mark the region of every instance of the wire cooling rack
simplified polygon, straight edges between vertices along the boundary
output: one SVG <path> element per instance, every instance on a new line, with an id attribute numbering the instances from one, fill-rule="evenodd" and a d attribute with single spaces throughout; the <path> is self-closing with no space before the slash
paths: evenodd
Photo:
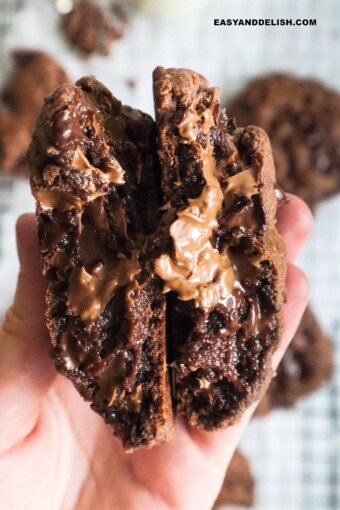
<path id="1" fill-rule="evenodd" d="M 84 63 L 69 53 L 57 34 L 55 14 L 51 0 L 0 0 L 0 71 L 10 49 L 17 46 L 43 47 L 61 61 L 71 76 L 76 78 L 84 74 L 95 74 L 125 102 L 152 113 L 150 73 L 155 65 L 190 67 L 199 70 L 209 78 L 211 83 L 220 85 L 229 96 L 251 77 L 268 70 L 289 70 L 304 75 L 315 75 L 340 89 L 340 6 L 337 0 L 287 0 L 283 1 L 261 0 L 254 2 L 247 0 L 211 0 L 207 10 L 187 20 L 169 23 L 152 21 L 144 16 L 135 16 L 130 34 L 115 47 L 109 59 L 96 58 Z M 277 411 L 265 418 L 253 421 L 246 431 L 240 447 L 250 459 L 257 484 L 257 510 L 340 510 L 340 504 L 340 271 L 340 196 L 322 205 L 316 212 L 315 229 L 299 262 L 311 279 L 311 302 L 322 325 L 334 341 L 335 359 L 334 377 L 330 385 L 299 403 L 295 409 L 287 411 Z M 14 224 L 18 213 L 34 209 L 28 183 L 24 180 L 13 180 L 6 176 L 0 176 L 0 318 L 9 303 L 14 290 L 18 265 L 15 252 Z M 312 29 L 279 28 L 214 30 L 212 21 L 214 17 L 245 18 L 317 18 L 318 26 Z M 128 78 L 135 78 L 138 86 L 132 91 L 125 86 Z"/>

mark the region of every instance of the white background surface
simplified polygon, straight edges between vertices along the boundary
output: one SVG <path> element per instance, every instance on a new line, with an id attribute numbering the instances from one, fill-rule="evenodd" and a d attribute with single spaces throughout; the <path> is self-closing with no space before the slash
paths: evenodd
<path id="1" fill-rule="evenodd" d="M 26 8 L 17 14 L 6 37 L 2 58 L 13 48 L 24 46 L 44 49 L 56 57 L 74 79 L 86 74 L 94 74 L 124 102 L 153 114 L 151 82 L 152 69 L 157 65 L 193 68 L 206 76 L 212 84 L 221 86 L 225 100 L 250 78 L 266 71 L 277 70 L 289 70 L 301 75 L 315 76 L 340 89 L 340 6 L 337 0 L 210 0 L 201 10 L 193 8 L 192 16 L 173 21 L 154 19 L 140 12 L 134 16 L 132 26 L 125 39 L 114 44 L 110 58 L 97 57 L 84 62 L 70 51 L 58 33 L 56 16 L 52 3 L 47 0 L 32 0 Z M 246 432 L 241 446 L 251 459 L 258 486 L 257 510 L 334 510 L 340 508 L 339 436 L 340 422 L 340 379 L 336 374 L 331 386 L 308 398 L 294 410 L 277 412 L 251 425 Z M 337 359 L 338 375 L 340 368 L 340 315 L 339 311 L 340 295 L 340 196 L 322 205 L 317 211 L 314 231 L 299 261 L 311 279 L 311 301 L 323 326 L 337 343 Z M 4 310 L 12 297 L 18 266 L 15 251 L 14 227 L 15 219 L 19 213 L 33 209 L 28 183 L 0 178 L 0 315 Z M 317 18 L 317 27 L 214 27 L 213 18 Z M 132 90 L 125 85 L 128 79 L 135 79 L 138 85 Z"/>

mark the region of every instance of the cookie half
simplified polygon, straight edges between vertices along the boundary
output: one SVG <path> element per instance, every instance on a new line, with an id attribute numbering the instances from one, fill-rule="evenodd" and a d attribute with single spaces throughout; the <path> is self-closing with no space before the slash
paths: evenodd
<path id="1" fill-rule="evenodd" d="M 155 145 L 155 126 L 150 116 L 122 105 L 107 89 L 93 78 L 84 78 L 75 85 L 63 85 L 47 98 L 36 125 L 28 154 L 32 190 L 35 197 L 44 275 L 48 278 L 47 305 L 47 324 L 52 338 L 52 353 L 58 370 L 71 379 L 80 393 L 111 426 L 127 450 L 155 444 L 167 440 L 172 432 L 172 411 L 166 363 L 165 326 L 165 297 L 162 293 L 162 282 L 152 277 L 145 269 L 143 248 L 146 238 L 157 228 L 159 199 L 156 187 L 158 168 Z"/>
<path id="2" fill-rule="evenodd" d="M 152 263 L 153 270 L 164 282 L 163 292 L 167 295 L 167 320 L 169 353 L 176 406 L 192 426 L 210 430 L 224 427 L 237 421 L 248 405 L 261 396 L 272 375 L 271 358 L 279 340 L 282 328 L 280 311 L 285 297 L 286 258 L 284 245 L 277 231 L 275 218 L 278 204 L 273 160 L 269 141 L 264 131 L 256 127 L 236 128 L 219 107 L 219 89 L 209 87 L 207 80 L 191 70 L 167 69 L 159 67 L 154 72 L 154 92 L 158 140 L 158 153 L 161 165 L 164 202 L 161 226 L 153 242 Z"/>

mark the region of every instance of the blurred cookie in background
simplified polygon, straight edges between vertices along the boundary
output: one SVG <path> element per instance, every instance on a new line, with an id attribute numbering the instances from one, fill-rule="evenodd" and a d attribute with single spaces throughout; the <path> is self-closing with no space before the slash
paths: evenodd
<path id="1" fill-rule="evenodd" d="M 267 392 L 256 409 L 255 416 L 263 415 L 276 408 L 283 407 L 288 408 L 293 406 L 298 400 L 325 385 L 331 377 L 333 366 L 333 353 L 332 344 L 328 337 L 322 331 L 310 307 L 307 307 L 298 329 L 279 366 L 277 370 L 277 374 L 273 379 Z"/>
<path id="2" fill-rule="evenodd" d="M 28 171 L 26 167 L 26 153 L 31 136 L 31 132 L 24 121 L 15 114 L 2 109 L 0 112 L 0 169 L 1 171 L 14 173 L 18 175 L 22 174 L 28 176 Z"/>
<path id="3" fill-rule="evenodd" d="M 214 510 L 224 505 L 245 506 L 252 506 L 255 501 L 255 485 L 249 462 L 243 454 L 238 450 L 236 450 L 229 465 L 220 493 L 215 503 Z"/>
<path id="4" fill-rule="evenodd" d="M 78 51 L 81 56 L 85 58 L 90 56 L 95 53 L 100 54 L 105 56 L 109 55 L 112 42 L 122 38 L 129 23 L 129 17 L 127 11 L 122 4 L 115 4 L 111 10 L 105 8 L 93 0 L 75 0 L 72 10 L 65 14 L 61 14 L 61 29 L 66 39 L 74 49 Z"/>
<path id="5" fill-rule="evenodd" d="M 15 51 L 11 54 L 13 62 L 12 71 L 7 79 L 1 92 L 0 111 L 0 170 L 8 173 L 29 175 L 26 165 L 26 153 L 35 121 L 44 101 L 45 96 L 59 85 L 70 80 L 66 73 L 57 61 L 44 52 L 24 49 Z"/>
<path id="6" fill-rule="evenodd" d="M 295 193 L 313 207 L 323 199 L 340 191 L 340 95 L 323 84 L 312 79 L 303 79 L 287 74 L 269 74 L 256 79 L 227 104 L 228 117 L 236 117 L 237 125 L 242 126 L 252 124 L 260 126 L 267 132 L 272 144 L 278 182 L 286 192 Z"/>

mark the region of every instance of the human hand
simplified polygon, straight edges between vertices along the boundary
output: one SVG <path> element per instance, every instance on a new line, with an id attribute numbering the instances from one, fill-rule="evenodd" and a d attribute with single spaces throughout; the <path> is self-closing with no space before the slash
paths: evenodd
<path id="1" fill-rule="evenodd" d="M 139 450 L 131 454 L 125 454 L 109 428 L 80 397 L 70 382 L 56 372 L 49 355 L 49 338 L 44 319 L 44 303 L 45 283 L 40 273 L 39 254 L 34 216 L 27 214 L 19 218 L 17 226 L 18 249 L 21 268 L 14 303 L 7 313 L 0 332 L 0 508 L 6 510 L 95 510 L 118 509 L 137 510 L 146 508 L 150 510 L 207 510 L 211 508 L 221 486 L 226 468 L 240 437 L 256 406 L 252 405 L 238 424 L 219 432 L 207 432 L 193 429 L 177 418 L 177 430 L 172 442 L 146 450 Z M 276 368 L 296 330 L 306 305 L 308 296 L 308 283 L 304 274 L 292 264 L 310 232 L 312 224 L 312 214 L 300 199 L 290 195 L 290 202 L 282 207 L 278 216 L 278 227 L 287 247 L 289 265 L 287 276 L 288 303 L 284 307 L 285 332 L 272 362 Z"/>

